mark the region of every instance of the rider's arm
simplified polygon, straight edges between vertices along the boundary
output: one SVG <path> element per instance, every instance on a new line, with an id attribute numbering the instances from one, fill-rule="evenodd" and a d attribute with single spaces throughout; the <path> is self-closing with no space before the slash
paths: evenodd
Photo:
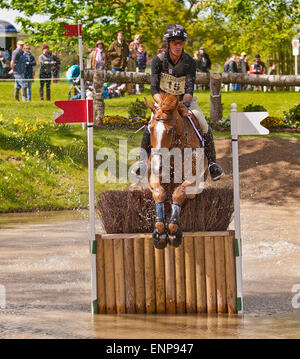
<path id="1" fill-rule="evenodd" d="M 154 95 L 156 95 L 160 93 L 160 76 L 162 69 L 162 63 L 158 56 L 155 56 L 152 61 L 151 64 L 151 93 L 155 101 L 156 101 L 155 97 L 158 97 Z"/>
<path id="2" fill-rule="evenodd" d="M 190 65 L 187 72 L 186 77 L 185 94 L 183 100 L 183 102 L 191 102 L 193 95 L 195 79 L 196 79 L 196 62 L 194 59 L 190 58 Z"/>

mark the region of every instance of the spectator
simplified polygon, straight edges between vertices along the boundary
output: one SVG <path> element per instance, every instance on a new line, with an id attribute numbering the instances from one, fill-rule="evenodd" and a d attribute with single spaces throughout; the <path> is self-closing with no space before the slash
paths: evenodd
<path id="1" fill-rule="evenodd" d="M 249 56 L 246 56 L 245 59 L 247 73 L 249 73 L 250 68 L 249 63 Z"/>
<path id="2" fill-rule="evenodd" d="M 228 72 L 233 73 L 238 73 L 238 63 L 237 65 L 238 60 L 238 56 L 236 54 L 232 54 L 232 56 L 230 58 L 228 66 Z M 233 83 L 232 86 L 232 90 L 235 91 L 239 91 L 239 84 Z"/>
<path id="3" fill-rule="evenodd" d="M 263 75 L 265 73 L 266 67 L 264 62 L 262 61 L 261 60 L 260 55 L 256 54 L 258 55 L 255 55 L 255 58 L 258 59 L 260 65 L 262 66 L 263 70 Z"/>
<path id="4" fill-rule="evenodd" d="M 229 63 L 231 58 L 229 57 L 227 57 L 223 67 L 223 72 L 229 72 Z"/>
<path id="5" fill-rule="evenodd" d="M 254 63 L 250 66 L 250 71 L 249 69 L 250 74 L 258 75 L 262 75 L 264 73 L 264 69 L 262 63 L 261 63 L 259 55 L 257 55 L 256 54 Z M 261 87 L 262 86 L 257 85 L 254 87 L 252 87 L 253 90 L 253 88 L 257 91 L 259 91 Z"/>
<path id="6" fill-rule="evenodd" d="M 131 42 L 129 46 L 129 58 L 136 59 L 138 48 L 138 47 L 141 43 L 141 35 L 138 34 L 134 36 L 134 41 Z"/>
<path id="7" fill-rule="evenodd" d="M 5 59 L 3 55 L 1 49 L 0 52 L 0 76 L 2 76 L 3 72 L 4 65 L 5 61 Z"/>
<path id="8" fill-rule="evenodd" d="M 148 57 L 147 53 L 143 44 L 141 44 L 138 46 L 136 59 L 138 72 L 145 72 L 146 68 L 148 64 Z M 136 94 L 141 94 L 139 93 L 143 92 L 144 88 L 143 84 L 137 84 L 137 87 Z"/>
<path id="9" fill-rule="evenodd" d="M 230 57 L 227 57 L 223 67 L 223 72 L 225 73 L 229 72 L 229 67 Z M 230 84 L 225 84 L 224 86 L 225 92 L 228 92 Z"/>
<path id="10" fill-rule="evenodd" d="M 91 69 L 91 64 L 90 60 L 91 54 L 93 50 L 93 48 L 88 48 L 88 52 L 86 60 L 86 69 Z"/>
<path id="11" fill-rule="evenodd" d="M 52 75 L 53 79 L 53 83 L 57 83 L 59 76 L 60 66 L 61 62 L 59 57 L 56 51 L 54 52 L 52 52 L 53 61 L 56 63 L 53 66 Z"/>
<path id="12" fill-rule="evenodd" d="M 96 45 L 95 49 L 91 51 L 89 58 L 89 65 L 92 70 L 104 70 L 105 68 L 106 58 L 106 54 L 104 48 L 104 42 L 100 40 L 99 39 L 96 43 Z"/>
<path id="13" fill-rule="evenodd" d="M 25 75 L 26 61 L 24 55 L 23 49 L 24 43 L 23 41 L 18 41 L 17 44 L 17 48 L 12 52 L 12 56 L 11 63 L 10 62 L 11 69 L 8 74 L 11 75 L 12 73 L 15 79 L 14 94 L 15 100 L 19 101 L 19 92 L 21 88 L 22 101 L 26 101 L 27 96 L 26 89 L 26 82 L 24 81 Z"/>
<path id="14" fill-rule="evenodd" d="M 46 83 L 46 92 L 47 100 L 50 101 L 51 93 L 50 87 L 51 83 L 52 70 L 55 63 L 51 54 L 49 51 L 49 48 L 47 44 L 44 44 L 42 48 L 42 53 L 39 57 L 40 69 L 40 84 L 39 95 L 41 100 L 44 100 L 44 86 Z"/>
<path id="15" fill-rule="evenodd" d="M 138 71 L 137 64 L 137 57 L 138 47 L 141 43 L 141 35 L 138 34 L 134 36 L 134 41 L 132 41 L 129 45 L 129 57 L 127 65 L 127 70 L 130 72 L 134 72 Z M 134 84 L 130 83 L 128 85 L 128 94 L 134 94 L 135 90 L 135 88 Z M 138 85 L 136 85 L 136 91 L 139 92 L 138 87 Z"/>
<path id="16" fill-rule="evenodd" d="M 246 74 L 248 72 L 247 67 L 247 62 L 245 61 L 246 57 L 246 53 L 244 52 L 243 51 L 238 61 L 238 72 Z M 246 84 L 241 84 L 243 85 L 239 85 L 242 90 L 246 90 L 246 89 L 248 85 Z"/>
<path id="17" fill-rule="evenodd" d="M 239 59 L 238 60 L 238 72 L 241 73 L 247 73 L 247 68 L 245 60 L 246 56 L 246 53 L 244 52 L 243 51 Z"/>
<path id="18" fill-rule="evenodd" d="M 129 49 L 127 44 L 125 43 L 124 38 L 124 33 L 121 31 L 119 31 L 117 36 L 117 40 L 111 43 L 108 49 L 107 53 L 111 60 L 112 71 L 124 71 L 126 67 L 127 63 L 127 59 L 129 55 Z"/>
<path id="19" fill-rule="evenodd" d="M 197 67 L 198 71 L 205 73 L 209 73 L 209 71 L 211 67 L 211 62 L 209 56 L 206 52 L 204 47 L 200 47 L 199 53 L 198 54 Z M 209 85 L 205 85 L 205 89 L 209 89 Z"/>
<path id="20" fill-rule="evenodd" d="M 27 79 L 30 81 L 26 81 L 27 93 L 27 100 L 30 101 L 31 101 L 32 97 L 32 93 L 31 88 L 32 90 L 32 84 L 34 76 L 34 74 L 33 67 L 36 66 L 36 61 L 34 57 L 31 53 L 30 50 L 31 50 L 29 45 L 25 44 L 24 47 L 24 56 L 26 60 L 25 77 L 25 79 Z"/>
<path id="21" fill-rule="evenodd" d="M 274 64 L 272 64 L 269 69 L 268 71 L 268 75 L 276 75 L 276 65 Z M 268 93 L 269 92 L 274 90 L 274 87 L 272 86 L 267 86 Z"/>
<path id="22" fill-rule="evenodd" d="M 209 71 L 211 67 L 211 62 L 209 56 L 206 52 L 204 47 L 200 47 L 197 64 L 198 69 L 200 72 L 209 73 Z"/>
<path id="23" fill-rule="evenodd" d="M 168 50 L 168 47 L 167 42 L 163 42 L 161 48 L 158 49 L 157 54 L 157 55 L 163 52 Z"/>

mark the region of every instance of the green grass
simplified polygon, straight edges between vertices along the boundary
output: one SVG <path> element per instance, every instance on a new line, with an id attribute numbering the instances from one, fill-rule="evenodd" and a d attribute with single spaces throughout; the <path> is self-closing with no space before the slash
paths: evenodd
<path id="1" fill-rule="evenodd" d="M 51 102 L 38 100 L 38 83 L 33 83 L 33 101 L 24 103 L 13 101 L 13 83 L 5 83 L 1 82 L 0 87 L 0 212 L 43 210 L 52 210 L 78 208 L 86 208 L 88 204 L 87 138 L 86 132 L 82 128 L 80 124 L 66 125 L 54 125 L 53 115 L 58 109 L 53 102 L 57 100 L 67 100 L 67 95 L 70 87 L 70 83 L 62 82 L 51 85 L 52 93 Z M 261 93 L 242 92 L 244 93 L 223 93 L 224 115 L 229 115 L 231 102 L 237 102 L 239 112 L 248 103 L 261 104 L 266 108 L 271 116 L 282 117 L 284 112 L 299 102 L 299 94 L 287 92 Z M 118 140 L 126 140 L 133 131 L 127 130 L 120 130 L 96 129 L 94 133 L 94 150 L 96 154 L 99 149 L 105 147 L 112 148 L 118 156 Z M 129 104 L 137 98 L 141 99 L 145 96 L 151 100 L 151 95 L 148 87 L 143 95 L 110 99 L 105 101 L 107 115 L 120 115 L 127 116 Z M 199 104 L 205 115 L 209 116 L 209 91 L 196 92 Z M 95 190 L 97 195 L 104 190 L 125 188 L 127 184 L 115 183 L 101 184 L 95 180 Z M 141 132 L 128 141 L 128 151 L 140 145 Z M 273 133 L 268 136 L 300 139 L 300 134 L 282 133 Z M 227 132 L 215 132 L 215 137 L 229 137 L 231 133 Z M 95 159 L 95 170 L 102 163 Z"/>

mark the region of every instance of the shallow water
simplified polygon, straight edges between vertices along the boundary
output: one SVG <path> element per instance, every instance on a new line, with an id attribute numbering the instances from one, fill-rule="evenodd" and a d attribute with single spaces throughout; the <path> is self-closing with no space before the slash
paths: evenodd
<path id="1" fill-rule="evenodd" d="M 300 309 L 292 306 L 293 286 L 300 283 L 300 242 L 298 225 L 300 212 L 299 208 L 261 206 L 248 203 L 242 203 L 241 211 L 243 246 L 244 305 L 245 309 L 245 316 L 209 315 L 101 315 L 91 316 L 90 311 L 90 261 L 88 237 L 88 211 L 46 212 L 39 213 L 0 215 L 0 283 L 5 289 L 6 299 L 5 308 L 0 309 L 0 338 L 168 338 L 181 339 L 202 338 L 300 338 Z M 97 232 L 102 231 L 101 223 L 97 220 Z"/>

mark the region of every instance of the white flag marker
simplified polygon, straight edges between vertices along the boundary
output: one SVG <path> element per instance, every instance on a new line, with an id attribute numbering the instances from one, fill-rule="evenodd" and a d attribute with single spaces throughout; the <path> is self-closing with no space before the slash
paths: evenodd
<path id="1" fill-rule="evenodd" d="M 262 126 L 260 122 L 269 115 L 267 112 L 251 112 L 237 113 L 237 106 L 234 102 L 231 106 L 231 113 L 230 117 L 231 121 L 232 151 L 233 175 L 234 203 L 234 212 L 235 234 L 235 244 L 236 266 L 237 297 L 237 309 L 238 313 L 243 313 L 243 303 L 242 258 L 241 226 L 240 223 L 240 200 L 239 177 L 239 166 L 238 143 L 238 135 L 262 135 L 269 134 L 269 130 Z"/>

